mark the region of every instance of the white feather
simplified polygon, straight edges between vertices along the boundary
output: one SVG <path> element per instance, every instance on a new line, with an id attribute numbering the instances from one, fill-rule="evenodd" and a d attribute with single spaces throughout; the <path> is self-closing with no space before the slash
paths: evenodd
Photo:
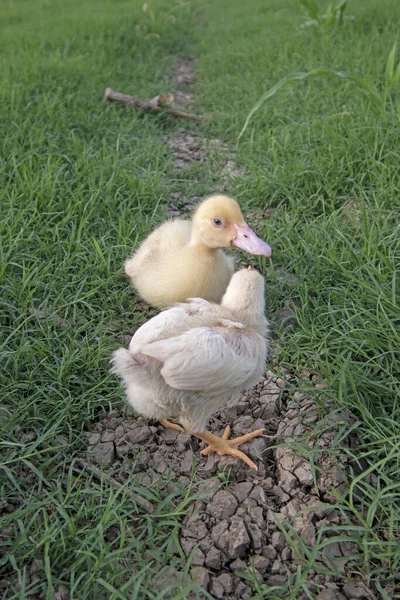
<path id="1" fill-rule="evenodd" d="M 139 329 L 132 338 L 128 351 L 121 348 L 115 352 L 112 359 L 112 370 L 123 379 L 130 404 L 144 417 L 159 419 L 178 414 L 183 425 L 195 432 L 202 432 L 213 413 L 237 400 L 243 391 L 252 387 L 259 379 L 264 371 L 267 353 L 266 338 L 267 322 L 264 316 L 264 280 L 257 272 L 244 270 L 235 274 L 228 288 L 229 306 L 210 303 L 197 297 L 184 304 L 180 304 L 157 315 Z M 232 306 L 235 297 L 237 308 Z"/>

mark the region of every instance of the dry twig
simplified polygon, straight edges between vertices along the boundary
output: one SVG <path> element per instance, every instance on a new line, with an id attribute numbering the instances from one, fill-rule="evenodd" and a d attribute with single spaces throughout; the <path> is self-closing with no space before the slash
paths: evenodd
<path id="1" fill-rule="evenodd" d="M 148 102 L 138 98 L 112 90 L 111 88 L 107 88 L 105 92 L 103 100 L 106 101 L 115 101 L 135 107 L 154 112 L 170 114 L 171 115 L 178 118 L 182 118 L 201 121 L 204 117 L 187 113 L 173 109 L 151 104 Z"/>

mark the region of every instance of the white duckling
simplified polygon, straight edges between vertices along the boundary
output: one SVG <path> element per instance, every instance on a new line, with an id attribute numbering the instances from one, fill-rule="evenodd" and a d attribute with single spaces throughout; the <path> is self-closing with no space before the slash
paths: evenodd
<path id="1" fill-rule="evenodd" d="M 179 426 L 164 420 L 169 417 L 178 418 L 187 431 L 208 444 L 202 455 L 215 451 L 220 455 L 230 455 L 240 458 L 252 468 L 256 468 L 254 464 L 238 447 L 253 438 L 262 435 L 262 430 L 257 430 L 229 441 L 229 425 L 221 438 L 205 430 L 210 417 L 217 411 L 239 400 L 242 392 L 248 390 L 258 382 L 264 372 L 267 355 L 267 340 L 268 324 L 265 317 L 264 280 L 260 273 L 250 267 L 234 273 L 220 305 L 198 298 L 191 299 L 185 304 L 179 304 L 159 314 L 140 327 L 131 340 L 129 350 L 120 348 L 112 355 L 112 372 L 122 377 L 129 402 L 138 413 L 145 417 L 160 420 L 164 426 Z"/>
<path id="2" fill-rule="evenodd" d="M 165 308 L 191 297 L 200 297 L 213 302 L 220 302 L 234 271 L 234 259 L 223 252 L 221 248 L 236 247 L 256 255 L 271 256 L 271 248 L 252 231 L 245 222 L 238 203 L 232 198 L 220 194 L 208 198 L 199 204 L 191 221 L 179 220 L 168 221 L 152 232 L 139 248 L 125 263 L 125 271 L 138 293 L 147 303 L 160 308 Z"/>

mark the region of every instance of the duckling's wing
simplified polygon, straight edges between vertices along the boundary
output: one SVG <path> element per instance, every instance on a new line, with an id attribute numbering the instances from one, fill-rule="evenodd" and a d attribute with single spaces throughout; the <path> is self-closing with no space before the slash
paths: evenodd
<path id="1" fill-rule="evenodd" d="M 189 315 L 193 315 L 201 312 L 201 313 L 205 312 L 209 310 L 213 307 L 212 303 L 202 298 L 196 297 L 194 298 L 188 298 L 186 303 L 181 303 L 177 305 L 185 310 Z"/>
<path id="2" fill-rule="evenodd" d="M 256 357 L 254 345 L 247 336 L 241 334 L 240 338 L 222 334 L 217 329 L 202 327 L 191 329 L 178 336 L 148 344 L 142 348 L 142 353 L 152 357 L 164 363 L 161 374 L 168 385 L 175 389 L 206 392 L 211 394 L 221 392 L 222 389 L 240 387 L 248 381 L 259 368 L 259 362 Z"/>
<path id="3" fill-rule="evenodd" d="M 170 309 L 163 311 L 148 321 L 137 330 L 131 340 L 129 350 L 134 353 L 139 352 L 143 345 L 153 342 L 170 330 L 172 335 L 176 326 L 181 326 L 188 321 L 189 317 L 199 312 L 203 312 L 212 307 L 211 303 L 201 298 L 190 298 L 187 303 L 178 304 Z"/>
<path id="4" fill-rule="evenodd" d="M 131 340 L 129 350 L 132 353 L 140 352 L 143 345 L 156 341 L 159 337 L 169 330 L 173 332 L 174 328 L 183 324 L 189 317 L 188 312 L 179 306 L 177 306 L 162 312 L 148 321 L 137 330 Z"/>

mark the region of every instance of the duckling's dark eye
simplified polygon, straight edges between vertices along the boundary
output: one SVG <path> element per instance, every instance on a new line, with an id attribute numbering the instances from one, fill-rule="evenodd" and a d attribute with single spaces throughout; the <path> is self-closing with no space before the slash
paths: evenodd
<path id="1" fill-rule="evenodd" d="M 223 224 L 222 220 L 218 218 L 214 218 L 213 221 L 214 225 L 218 227 L 221 227 Z"/>

